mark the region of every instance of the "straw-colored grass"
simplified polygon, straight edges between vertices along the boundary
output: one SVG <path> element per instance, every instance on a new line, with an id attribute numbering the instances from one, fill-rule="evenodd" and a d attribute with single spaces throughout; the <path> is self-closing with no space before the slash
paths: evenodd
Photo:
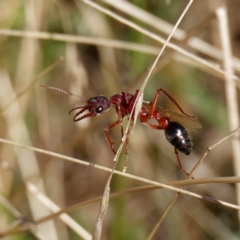
<path id="1" fill-rule="evenodd" d="M 75 0 L 71 1 L 4 1 L 2 8 L 7 9 L 0 17 L 0 60 L 0 104 L 1 108 L 0 163 L 1 168 L 0 187 L 0 236 L 10 239 L 102 239 L 239 239 L 240 198 L 239 183 L 239 99 L 238 95 L 240 60 L 232 40 L 234 35 L 231 21 L 235 2 L 229 0 L 225 6 L 223 1 L 173 1 L 108 1 Z M 68 115 L 69 109 L 86 104 L 83 100 L 43 88 L 39 85 L 53 86 L 78 95 L 86 99 L 99 95 L 111 96 L 122 91 L 134 93 L 140 88 L 139 100 L 136 104 L 141 106 L 141 100 L 152 101 L 158 88 L 163 88 L 175 98 L 186 113 L 196 116 L 203 127 L 197 132 L 190 132 L 195 146 L 190 156 L 180 155 L 183 166 L 191 174 L 187 178 L 178 167 L 173 147 L 165 139 L 163 131 L 154 130 L 136 121 L 130 140 L 127 172 L 122 172 L 124 165 L 124 142 L 131 123 L 128 118 L 123 121 L 125 136 L 121 139 L 120 128 L 116 127 L 109 132 L 118 153 L 114 156 L 104 137 L 103 129 L 118 118 L 114 108 L 97 118 L 89 118 L 76 123 L 72 121 L 72 115 Z M 161 95 L 158 104 L 165 108 L 178 111 L 172 102 Z"/>

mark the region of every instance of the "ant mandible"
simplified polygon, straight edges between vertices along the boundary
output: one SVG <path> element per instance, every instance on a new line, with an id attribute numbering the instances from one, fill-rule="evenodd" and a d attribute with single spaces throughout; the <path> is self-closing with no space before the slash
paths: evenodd
<path id="1" fill-rule="evenodd" d="M 201 128 L 201 125 L 197 121 L 196 116 L 191 116 L 184 112 L 175 99 L 174 99 L 163 89 L 159 88 L 156 93 L 153 102 L 143 101 L 138 117 L 141 122 L 156 130 L 164 130 L 166 138 L 170 144 L 174 145 L 175 152 L 179 166 L 182 172 L 188 176 L 189 175 L 182 166 L 179 156 L 178 151 L 183 153 L 189 155 L 192 149 L 193 144 L 189 134 L 186 128 L 193 129 Z M 69 92 L 53 87 L 40 85 L 43 87 L 59 91 L 63 93 L 81 98 L 87 102 L 87 104 L 83 106 L 74 108 L 69 111 L 69 115 L 74 110 L 82 109 L 74 115 L 73 119 L 75 122 L 90 117 L 97 116 L 109 110 L 112 105 L 115 109 L 118 116 L 118 120 L 104 129 L 104 134 L 110 147 L 114 154 L 117 154 L 113 147 L 114 144 L 108 134 L 109 130 L 119 125 L 121 129 L 121 133 L 123 138 L 123 129 L 122 122 L 125 117 L 130 115 L 135 101 L 140 90 L 136 91 L 135 95 L 127 92 L 122 92 L 114 95 L 108 98 L 104 96 L 99 96 L 93 97 L 88 100 Z M 161 92 L 163 93 L 175 104 L 182 114 L 181 114 L 168 110 L 156 105 L 159 96 Z M 126 160 L 129 152 L 128 146 L 130 130 L 128 130 L 126 138 L 126 144 L 125 148 Z M 134 117 L 130 118 L 131 124 L 130 129 L 133 125 Z M 152 119 L 156 120 L 157 124 L 150 123 L 151 118 Z M 85 111 L 89 112 L 86 114 L 82 115 Z"/>

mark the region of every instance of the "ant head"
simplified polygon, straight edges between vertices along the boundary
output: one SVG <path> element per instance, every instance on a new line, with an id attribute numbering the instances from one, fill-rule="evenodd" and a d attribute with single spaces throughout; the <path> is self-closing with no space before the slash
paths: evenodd
<path id="1" fill-rule="evenodd" d="M 85 118 L 91 117 L 93 116 L 97 116 L 109 110 L 110 106 L 110 102 L 107 97 L 101 96 L 98 96 L 91 98 L 88 100 L 87 101 L 87 105 L 86 105 L 82 107 L 78 107 L 71 110 L 70 109 L 69 115 L 73 110 L 80 109 L 81 109 L 80 111 L 75 114 L 73 120 L 75 121 L 79 121 Z M 90 112 L 82 116 L 78 117 L 81 114 L 87 110 Z"/>
<path id="2" fill-rule="evenodd" d="M 68 95 L 71 95 L 82 99 L 87 102 L 87 105 L 86 105 L 82 107 L 77 107 L 69 111 L 69 114 L 73 111 L 77 109 L 81 109 L 80 111 L 75 114 L 73 120 L 75 121 L 79 121 L 85 118 L 93 116 L 97 116 L 102 113 L 103 113 L 109 110 L 110 106 L 110 102 L 106 97 L 102 96 L 98 96 L 91 98 L 90 99 L 86 101 L 85 99 L 80 96 L 77 95 L 63 90 L 55 87 L 40 85 L 42 87 L 58 91 Z M 87 110 L 90 112 L 82 116 L 78 117 L 81 114 Z"/>

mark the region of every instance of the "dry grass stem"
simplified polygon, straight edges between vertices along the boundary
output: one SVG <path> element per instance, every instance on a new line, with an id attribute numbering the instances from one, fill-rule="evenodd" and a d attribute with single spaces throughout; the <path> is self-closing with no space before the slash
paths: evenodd
<path id="1" fill-rule="evenodd" d="M 217 7 L 216 12 L 219 26 L 220 38 L 222 42 L 223 56 L 223 64 L 224 68 L 228 74 L 224 77 L 226 77 L 225 87 L 227 102 L 228 113 L 229 125 L 229 129 L 232 130 L 236 128 L 240 125 L 239 118 L 239 113 L 238 108 L 239 110 L 237 95 L 237 91 L 235 81 L 229 76 L 234 73 L 232 58 L 231 46 L 229 36 L 227 10 L 225 6 L 222 6 L 218 8 Z M 236 133 L 236 138 L 232 138 L 231 142 L 233 151 L 233 158 L 235 173 L 238 177 L 240 174 L 240 160 L 239 162 L 240 156 L 240 133 Z M 236 184 L 237 192 L 237 201 L 240 205 L 240 184 Z M 240 211 L 238 211 L 238 217 L 240 221 Z"/>
<path id="2" fill-rule="evenodd" d="M 1 195 L 0 238 L 13 239 L 17 238 L 32 239 L 70 240 L 74 238 L 89 239 L 177 239 L 181 240 L 200 239 L 239 240 L 240 192 L 240 167 L 237 161 L 240 157 L 239 97 L 236 90 L 240 87 L 239 25 L 238 12 L 240 5 L 239 1 L 210 0 L 203 4 L 199 1 L 142 1 L 112 0 L 36 1 L 0 1 L 0 7 L 5 10 L 0 16 L 0 74 L 1 84 L 0 91 L 1 121 L 0 136 L 0 187 Z M 200 131 L 190 133 L 194 147 L 190 157 L 179 153 L 183 168 L 191 174 L 184 180 L 175 181 L 184 178 L 177 165 L 173 147 L 166 140 L 166 130 L 159 131 L 137 121 L 140 109 L 143 113 L 150 110 L 141 107 L 144 102 L 152 102 L 158 88 L 166 90 L 177 102 L 183 112 L 197 117 L 202 127 Z M 109 100 L 123 92 L 138 95 L 134 106 L 121 107 L 121 112 L 133 110 L 129 118 L 125 117 L 123 123 L 124 132 L 117 126 L 109 131 L 109 136 L 114 143 L 115 157 L 104 138 L 103 130 L 121 118 L 112 107 L 98 117 L 81 118 L 87 112 L 79 113 L 80 122 L 73 122 L 72 115 L 68 115 L 70 109 L 82 107 L 88 99 L 98 96 L 104 96 Z M 164 109 L 180 112 L 171 101 L 160 94 L 156 104 Z M 170 114 L 168 120 L 182 124 L 184 128 L 192 130 L 191 123 L 185 124 Z M 44 89 L 38 85 L 46 85 L 63 89 L 62 94 Z M 73 93 L 82 99 L 72 97 L 67 93 Z M 151 119 L 151 124 L 158 124 L 155 119 Z"/>
<path id="3" fill-rule="evenodd" d="M 137 19 L 167 35 L 169 35 L 173 29 L 173 25 L 156 16 L 137 6 L 130 2 L 123 0 L 116 1 L 106 0 L 101 0 L 104 2 L 112 6 L 120 11 Z M 204 54 L 217 60 L 221 61 L 222 57 L 222 51 L 216 47 L 210 44 L 195 36 L 193 36 L 188 40 L 188 45 L 195 50 L 199 51 L 199 52 Z M 186 38 L 187 34 L 188 33 L 183 30 L 179 28 L 174 32 L 173 38 L 179 41 L 181 41 Z M 236 71 L 240 71 L 240 60 L 236 57 L 233 56 L 232 61 L 233 59 L 233 65 Z M 209 14 L 209 19 L 207 21 L 211 19 L 213 15 L 213 12 Z"/>
<path id="4" fill-rule="evenodd" d="M 117 40 L 96 38 L 92 37 L 83 36 L 79 36 L 67 34 L 51 33 L 48 32 L 32 31 L 12 30 L 6 29 L 0 29 L 0 35 L 11 37 L 24 37 L 33 38 L 41 40 L 49 40 L 66 42 L 70 43 L 89 44 L 106 47 L 117 48 L 126 50 L 133 51 L 141 52 L 146 54 L 157 55 L 159 49 L 155 47 L 150 46 L 136 43 L 126 42 Z"/>
<path id="5" fill-rule="evenodd" d="M 100 11 L 110 16 L 120 22 L 130 27 L 147 36 L 163 44 L 165 43 L 165 39 L 164 39 L 153 33 L 137 25 L 132 22 L 127 20 L 112 12 L 89 0 L 82 0 L 83 2 Z M 223 70 L 218 68 L 218 66 L 207 61 L 202 58 L 200 58 L 197 56 L 188 52 L 174 44 L 168 42 L 167 46 L 172 49 L 179 53 L 180 53 L 189 58 L 200 63 L 206 67 L 210 68 L 223 75 L 228 75 L 228 73 Z M 231 77 L 235 80 L 240 80 L 238 76 L 234 75 L 230 75 L 229 77 Z"/>
<path id="6" fill-rule="evenodd" d="M 29 223 L 27 222 L 23 224 L 22 220 L 15 222 L 15 226 L 10 226 L 8 230 L 1 232 L 1 236 L 6 236 L 14 234 L 32 229 L 34 225 L 40 224 L 44 222 L 52 219 L 64 213 L 68 213 L 77 210 L 82 207 L 95 203 L 102 201 L 102 195 L 76 204 L 65 208 L 60 210 L 56 210 L 54 203 L 50 202 L 50 207 L 53 203 L 53 209 L 51 206 L 51 211 L 56 212 L 50 215 L 37 220 L 33 223 Z M 224 178 L 211 178 L 205 179 L 185 180 L 173 182 L 165 183 L 173 186 L 182 186 L 209 183 L 240 183 L 240 177 L 226 177 Z M 161 187 L 154 185 L 141 186 L 143 187 L 132 188 L 114 193 L 111 193 L 109 199 L 113 199 L 125 196 L 131 194 L 139 193 L 153 190 L 161 188 Z M 44 195 L 37 190 L 35 186 L 34 186 L 29 183 L 32 186 L 28 187 L 29 191 L 33 193 L 36 197 L 40 197 L 40 201 L 42 199 L 43 202 L 47 201 L 45 205 L 49 205 L 49 199 Z M 214 203 L 222 205 L 221 202 L 216 199 L 204 197 L 206 201 L 214 202 Z M 225 206 L 236 209 L 239 209 L 239 207 L 233 204 L 227 205 L 223 202 Z M 12 213 L 18 218 L 21 216 L 19 212 L 15 212 L 15 208 Z M 8 208 L 9 204 L 7 202 L 7 208 L 12 210 L 12 207 Z M 22 219 L 22 217 L 19 218 Z"/>
<path id="7" fill-rule="evenodd" d="M 235 134 L 239 132 L 240 128 L 240 127 L 239 127 L 229 134 L 224 138 L 220 140 L 216 143 L 208 148 L 206 150 L 202 157 L 199 160 L 192 170 L 190 172 L 188 178 L 187 176 L 187 180 L 191 178 L 191 177 L 195 171 L 200 165 L 209 153 L 209 152 Z M 165 209 L 163 213 L 154 226 L 150 233 L 148 237 L 148 239 L 152 239 L 152 238 L 163 221 L 165 216 L 166 216 L 169 211 L 178 198 L 180 194 L 180 190 L 178 193 L 176 193 L 169 203 L 168 205 Z M 205 200 L 209 200 L 211 201 L 208 197 L 204 197 Z M 185 187 L 184 184 L 181 188 L 181 190 Z M 220 200 L 219 203 L 221 202 Z"/>
<path id="8" fill-rule="evenodd" d="M 150 184 L 163 188 L 182 193 L 199 198 L 204 198 L 203 196 L 188 191 L 173 187 L 154 181 L 126 173 L 125 173 L 115 170 L 105 167 L 96 164 L 92 164 L 88 162 L 74 158 L 55 153 L 51 151 L 48 151 L 41 149 L 20 144 L 4 139 L 0 138 L 0 142 L 27 149 L 33 151 L 48 155 L 54 157 L 66 160 L 75 163 L 83 165 L 92 167 L 97 169 L 102 170 L 109 172 L 114 172 L 112 173 L 116 174 L 139 181 L 149 184 Z M 239 208 L 238 206 L 230 204 L 227 204 L 222 201 L 217 200 L 217 202 L 221 202 L 226 206 L 233 206 L 233 208 Z M 197 181 L 198 185 L 202 181 L 200 180 L 188 180 L 191 184 L 195 181 Z M 233 182 L 239 181 L 238 177 L 236 180 L 234 177 Z M 202 183 L 206 182 L 205 181 L 204 179 Z M 182 185 L 181 181 L 179 185 Z M 206 156 L 204 153 L 204 157 Z M 229 136 L 230 137 L 233 133 Z M 219 180 L 218 178 L 217 181 Z M 186 181 L 184 184 L 185 185 Z"/>
<path id="9" fill-rule="evenodd" d="M 10 102 L 5 105 L 2 110 L 3 114 L 2 112 L 3 115 L 6 110 L 6 109 L 10 107 L 10 105 L 14 103 L 22 96 L 29 91 L 32 86 L 43 77 L 49 73 L 51 71 L 63 61 L 64 61 L 64 57 L 61 57 L 51 65 L 48 67 L 43 71 L 35 78 L 26 86 L 18 92 L 16 94 L 15 98 L 11 100 L 10 101 Z"/>
<path id="10" fill-rule="evenodd" d="M 157 57 L 151 67 L 145 79 L 133 105 L 132 109 L 126 129 L 124 133 L 124 136 L 120 145 L 114 158 L 114 162 L 115 164 L 113 168 L 114 171 L 119 159 L 120 154 L 124 145 L 126 141 L 126 135 L 127 137 L 129 131 L 135 127 L 133 126 L 132 125 L 132 119 L 134 116 L 135 107 L 139 105 L 139 101 L 142 105 L 143 97 L 143 92 L 150 77 L 157 63 L 165 49 L 171 38 L 174 32 L 185 15 L 187 11 L 191 5 L 193 1 L 191 0 L 190 0 L 188 4 L 179 18 L 173 29 L 171 33 L 168 37 L 166 41 L 160 51 Z M 110 185 L 113 174 L 113 170 L 110 175 L 106 184 L 100 209 L 100 211 L 97 222 L 95 228 L 93 240 L 99 240 L 101 237 L 102 228 L 102 224 L 103 218 L 106 213 L 108 207 L 110 190 Z M 108 12 L 108 10 L 105 10 L 95 4 L 93 5 L 99 10 L 103 10 Z M 125 172 L 127 167 L 126 164 L 127 161 L 125 159 L 125 166 L 123 170 Z M 84 1 L 90 4 L 92 6 L 90 2 L 88 1 Z M 139 113 L 140 109 L 138 108 L 137 114 Z"/>

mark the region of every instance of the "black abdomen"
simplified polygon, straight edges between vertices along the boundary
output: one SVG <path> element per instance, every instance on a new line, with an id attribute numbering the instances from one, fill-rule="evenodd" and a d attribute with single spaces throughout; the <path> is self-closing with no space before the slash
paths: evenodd
<path id="1" fill-rule="evenodd" d="M 192 149 L 193 144 L 192 143 L 191 139 L 188 132 L 187 131 L 182 125 L 176 122 L 169 122 L 169 124 L 165 130 L 165 135 L 168 141 L 179 151 L 186 154 L 187 155 L 189 155 Z"/>

